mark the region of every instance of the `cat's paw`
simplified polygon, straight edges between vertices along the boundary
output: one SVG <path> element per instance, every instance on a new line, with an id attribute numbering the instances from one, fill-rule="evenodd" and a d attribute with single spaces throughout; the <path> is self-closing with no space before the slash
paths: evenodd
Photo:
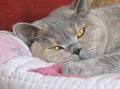
<path id="1" fill-rule="evenodd" d="M 62 72 L 64 74 L 78 74 L 87 76 L 91 76 L 95 75 L 102 74 L 104 70 L 104 67 L 103 66 L 99 66 L 98 64 L 98 66 L 89 64 L 90 63 L 82 62 L 71 62 L 67 64 L 63 67 Z"/>

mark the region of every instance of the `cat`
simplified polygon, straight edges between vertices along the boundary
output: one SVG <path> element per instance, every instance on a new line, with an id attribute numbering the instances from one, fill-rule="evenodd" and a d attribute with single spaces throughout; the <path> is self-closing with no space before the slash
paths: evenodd
<path id="1" fill-rule="evenodd" d="M 59 8 L 50 13 L 49 16 L 42 19 L 36 21 L 32 23 L 28 23 L 24 22 L 16 23 L 13 27 L 13 31 L 16 36 L 25 42 L 30 48 L 30 49 L 34 56 L 38 57 L 48 62 L 60 62 L 65 63 L 65 65 L 62 70 L 63 75 L 64 74 L 78 74 L 82 75 L 93 76 L 101 74 L 112 73 L 119 73 L 120 71 L 120 4 L 104 7 L 94 9 L 90 9 L 89 1 L 87 0 L 77 0 L 72 3 L 72 4 L 65 6 Z"/>

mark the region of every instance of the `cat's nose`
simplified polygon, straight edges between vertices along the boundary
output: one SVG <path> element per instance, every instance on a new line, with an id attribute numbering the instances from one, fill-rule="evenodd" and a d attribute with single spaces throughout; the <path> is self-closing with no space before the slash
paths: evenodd
<path id="1" fill-rule="evenodd" d="M 82 48 L 76 48 L 73 52 L 73 54 L 79 55 L 80 52 Z"/>

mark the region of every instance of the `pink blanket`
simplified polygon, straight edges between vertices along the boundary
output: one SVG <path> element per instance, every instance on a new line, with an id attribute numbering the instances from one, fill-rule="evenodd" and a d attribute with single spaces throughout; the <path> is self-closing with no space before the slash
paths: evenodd
<path id="1" fill-rule="evenodd" d="M 4 31 L 0 31 L 0 64 L 2 64 L 8 61 L 9 60 L 19 56 L 32 56 L 32 55 L 29 49 L 28 48 L 21 40 L 14 36 L 9 33 L 10 32 Z"/>
<path id="2" fill-rule="evenodd" d="M 28 71 L 39 73 L 45 76 L 53 76 L 66 77 L 72 77 L 83 78 L 87 78 L 87 76 L 79 75 L 74 75 L 68 74 L 70 75 L 63 74 L 62 75 L 61 70 L 64 65 L 65 64 L 60 64 L 56 63 L 58 64 L 53 64 L 52 66 L 43 68 L 31 69 Z"/>

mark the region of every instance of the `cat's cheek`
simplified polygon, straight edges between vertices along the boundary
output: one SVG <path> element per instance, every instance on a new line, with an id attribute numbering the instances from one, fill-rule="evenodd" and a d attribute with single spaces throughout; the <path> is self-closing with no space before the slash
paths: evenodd
<path id="1" fill-rule="evenodd" d="M 44 49 L 42 50 L 38 48 L 37 50 L 37 47 L 33 48 L 35 47 L 31 48 L 31 49 L 33 56 L 38 57 L 43 59 L 44 51 Z"/>
<path id="2" fill-rule="evenodd" d="M 47 61 L 52 62 L 57 62 L 61 60 L 62 58 L 62 56 L 64 56 L 62 53 L 54 51 L 49 51 L 46 50 L 45 54 L 46 52 L 46 57 Z"/>
<path id="3" fill-rule="evenodd" d="M 69 60 L 71 56 L 72 55 L 68 52 L 64 51 L 52 51 L 50 52 L 46 52 L 47 54 L 46 53 L 47 57 L 47 60 L 51 62 L 64 62 Z"/>
<path id="4" fill-rule="evenodd" d="M 64 50 L 59 50 L 57 51 L 45 48 L 46 47 L 41 46 L 39 42 L 34 42 L 32 46 L 31 45 L 31 49 L 33 56 L 39 57 L 39 58 L 48 62 L 64 62 L 70 60 L 71 56 L 71 53 L 68 52 Z"/>
<path id="5" fill-rule="evenodd" d="M 46 59 L 44 58 L 45 54 L 45 48 L 38 43 L 40 42 L 34 42 L 31 47 L 32 48 L 30 48 L 33 55 L 33 56 L 38 57 L 42 59 Z"/>

